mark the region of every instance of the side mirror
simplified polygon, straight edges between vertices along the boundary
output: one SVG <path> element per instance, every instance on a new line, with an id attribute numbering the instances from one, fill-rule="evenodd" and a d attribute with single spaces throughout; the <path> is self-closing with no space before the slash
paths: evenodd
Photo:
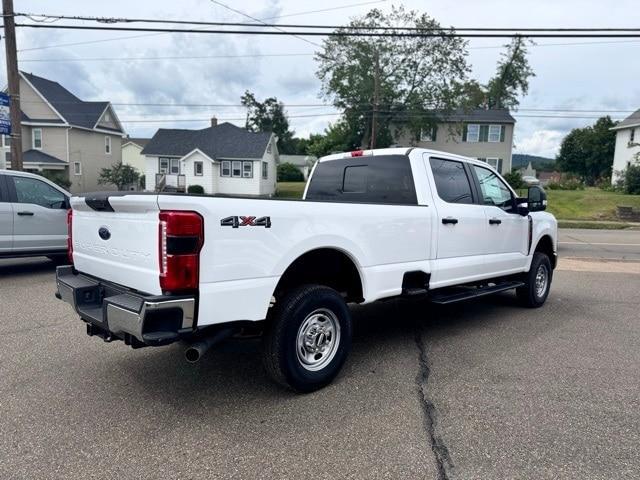
<path id="1" fill-rule="evenodd" d="M 531 186 L 528 190 L 528 196 L 527 200 L 528 208 L 529 212 L 542 211 L 546 210 L 547 204 L 547 196 L 545 191 L 539 186 Z"/>

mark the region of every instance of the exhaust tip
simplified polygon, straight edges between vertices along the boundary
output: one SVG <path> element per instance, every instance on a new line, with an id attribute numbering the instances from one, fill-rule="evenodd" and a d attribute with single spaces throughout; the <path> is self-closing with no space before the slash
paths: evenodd
<path id="1" fill-rule="evenodd" d="M 196 363 L 200 360 L 201 356 L 201 355 L 198 349 L 193 347 L 190 347 L 186 349 L 185 353 L 185 357 L 188 363 Z"/>

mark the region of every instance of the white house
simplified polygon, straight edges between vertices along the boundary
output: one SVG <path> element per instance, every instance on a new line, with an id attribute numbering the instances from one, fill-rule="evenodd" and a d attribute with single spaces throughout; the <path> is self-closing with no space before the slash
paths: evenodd
<path id="1" fill-rule="evenodd" d="M 640 109 L 610 129 L 616 131 L 616 139 L 612 177 L 612 184 L 614 184 L 620 179 L 625 169 L 631 164 L 640 164 Z"/>
<path id="2" fill-rule="evenodd" d="M 317 160 L 317 157 L 310 155 L 290 155 L 280 154 L 280 164 L 290 163 L 297 167 L 302 174 L 305 181 L 307 180 L 312 168 Z"/>
<path id="3" fill-rule="evenodd" d="M 168 190 L 184 191 L 191 185 L 201 185 L 207 194 L 265 195 L 273 195 L 276 190 L 277 165 L 279 157 L 276 143 L 277 137 L 271 132 L 252 132 L 228 123 L 217 124 L 217 120 L 213 117 L 211 127 L 200 130 L 168 129 L 159 129 L 141 152 L 145 159 L 145 189 L 149 191 Z"/>
<path id="4" fill-rule="evenodd" d="M 134 167 L 142 174 L 144 174 L 146 169 L 145 157 L 141 153 L 144 147 L 146 146 L 150 139 L 146 138 L 138 138 L 128 137 L 122 139 L 122 163 Z"/>

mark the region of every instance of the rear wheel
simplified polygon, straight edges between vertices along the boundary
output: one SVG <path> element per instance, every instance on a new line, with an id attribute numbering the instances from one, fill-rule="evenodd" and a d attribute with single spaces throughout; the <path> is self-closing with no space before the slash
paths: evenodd
<path id="1" fill-rule="evenodd" d="M 552 279 L 552 273 L 551 262 L 546 254 L 539 252 L 535 252 L 532 261 L 530 271 L 524 274 L 525 286 L 516 289 L 517 297 L 522 305 L 531 308 L 536 308 L 542 306 L 545 302 L 548 296 Z"/>
<path id="2" fill-rule="evenodd" d="M 348 308 L 342 297 L 333 289 L 318 285 L 306 285 L 291 291 L 278 300 L 270 317 L 270 323 L 263 340 L 264 346 L 263 359 L 265 367 L 270 376 L 279 383 L 295 391 L 306 393 L 322 388 L 331 382 L 341 369 L 350 348 L 352 331 L 350 313 Z"/>

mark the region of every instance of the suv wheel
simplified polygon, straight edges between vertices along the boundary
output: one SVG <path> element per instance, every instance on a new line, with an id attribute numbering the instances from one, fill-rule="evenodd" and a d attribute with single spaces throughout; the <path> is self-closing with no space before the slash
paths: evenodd
<path id="1" fill-rule="evenodd" d="M 525 285 L 516 289 L 517 296 L 521 304 L 526 307 L 535 308 L 542 306 L 545 302 L 548 296 L 552 279 L 553 272 L 550 261 L 547 255 L 535 251 L 529 272 L 524 274 L 524 279 Z"/>
<path id="2" fill-rule="evenodd" d="M 342 297 L 333 289 L 318 285 L 306 285 L 291 291 L 277 302 L 269 319 L 270 323 L 263 340 L 264 346 L 263 359 L 265 367 L 270 376 L 279 383 L 295 391 L 306 393 L 322 388 L 331 382 L 339 372 L 346 358 L 350 348 L 352 331 L 350 312 Z"/>

